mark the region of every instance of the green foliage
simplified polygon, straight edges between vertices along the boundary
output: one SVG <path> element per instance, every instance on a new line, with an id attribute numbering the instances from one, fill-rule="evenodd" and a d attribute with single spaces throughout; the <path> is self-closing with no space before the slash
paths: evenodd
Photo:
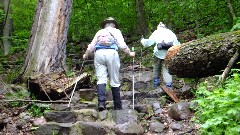
<path id="1" fill-rule="evenodd" d="M 0 9 L 1 7 L 0 12 L 0 22 L 2 25 L 5 18 L 5 15 L 4 10 L 1 9 L 3 8 L 2 5 L 0 5 Z"/>
<path id="2" fill-rule="evenodd" d="M 45 104 L 42 104 L 41 106 L 34 103 L 31 103 L 29 107 L 28 112 L 31 113 L 32 116 L 36 117 L 43 116 L 45 112 L 51 111 L 50 110 L 50 108 L 43 105 Z"/>
<path id="3" fill-rule="evenodd" d="M 44 112 L 49 111 L 50 109 L 47 105 L 43 104 L 38 104 L 38 105 L 34 103 L 30 103 L 18 101 L 14 101 L 9 103 L 11 107 L 26 107 L 27 105 L 27 110 L 31 115 L 35 117 L 36 116 L 42 116 Z M 28 99 L 30 98 L 30 94 L 24 87 L 12 86 L 13 91 L 10 92 L 5 95 L 6 99 L 9 100 L 15 100 L 20 99 L 25 100 L 23 99 Z M 33 99 L 35 99 L 34 97 Z"/>
<path id="4" fill-rule="evenodd" d="M 231 31 L 240 30 L 240 17 L 236 17 L 235 19 L 234 17 L 234 21 L 235 25 L 232 27 Z"/>
<path id="5" fill-rule="evenodd" d="M 134 29 L 133 25 L 136 24 L 135 4 L 134 1 L 112 1 L 108 0 L 84 1 L 74 0 L 74 2 L 71 14 L 70 23 L 68 34 L 70 41 L 79 41 L 84 42 L 92 40 L 95 34 L 100 28 L 100 23 L 106 18 L 110 16 L 114 17 L 119 24 L 123 33 L 130 33 L 130 31 Z"/>
<path id="6" fill-rule="evenodd" d="M 24 99 L 28 98 L 30 95 L 30 94 L 27 90 L 23 89 L 20 87 L 16 87 L 12 89 L 16 89 L 15 90 L 10 92 L 5 95 L 6 99 L 9 100 Z M 16 101 L 17 102 L 10 102 L 10 105 L 13 107 L 20 107 L 26 104 L 24 102 L 20 102 Z"/>
<path id="7" fill-rule="evenodd" d="M 37 0 L 30 0 L 32 1 L 26 0 L 23 0 L 19 1 L 11 1 L 11 17 L 13 20 L 13 25 L 14 29 L 13 34 L 11 38 L 13 43 L 13 46 L 22 46 L 25 48 L 26 48 L 30 34 L 32 26 L 33 20 L 34 12 L 36 5 Z"/>
<path id="8" fill-rule="evenodd" d="M 233 72 L 232 76 L 227 79 L 225 83 L 222 87 L 217 87 L 216 85 L 213 89 L 209 84 L 205 82 L 201 83 L 201 84 L 196 94 L 197 98 L 196 98 L 195 102 L 197 102 L 199 106 L 198 106 L 195 119 L 200 122 L 202 124 L 201 129 L 201 134 L 206 135 L 212 134 L 217 135 L 223 135 L 223 134 L 227 135 L 231 134 L 232 135 L 238 135 L 240 132 L 240 96 L 239 98 L 240 93 L 239 88 L 240 90 L 240 70 L 232 70 Z"/>

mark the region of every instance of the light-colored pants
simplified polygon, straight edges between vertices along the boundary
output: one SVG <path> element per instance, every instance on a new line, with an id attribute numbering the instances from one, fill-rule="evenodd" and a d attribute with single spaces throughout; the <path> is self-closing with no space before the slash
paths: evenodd
<path id="1" fill-rule="evenodd" d="M 110 80 L 110 82 L 111 87 L 119 87 L 120 85 L 119 74 L 120 66 L 120 62 L 119 55 L 117 51 L 113 49 L 100 49 L 95 52 L 94 60 L 94 64 L 96 72 L 97 80 L 97 84 L 107 84 L 108 80 L 108 76 Z"/>
<path id="2" fill-rule="evenodd" d="M 153 73 L 153 77 L 155 78 L 159 78 L 160 72 L 163 76 L 163 81 L 166 83 L 172 83 L 172 75 L 170 75 L 168 70 L 165 66 L 164 61 L 164 59 L 160 59 L 155 56 L 154 57 Z"/>

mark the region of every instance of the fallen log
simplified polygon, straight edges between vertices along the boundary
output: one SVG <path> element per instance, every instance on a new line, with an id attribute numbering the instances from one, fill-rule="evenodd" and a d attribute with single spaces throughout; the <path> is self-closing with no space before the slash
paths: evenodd
<path id="1" fill-rule="evenodd" d="M 67 77 L 65 74 L 61 73 L 54 73 L 46 75 L 44 74 L 37 76 L 28 78 L 28 83 L 29 91 L 39 100 L 48 100 L 52 101 L 53 100 L 57 100 L 61 98 L 66 96 L 69 98 L 68 94 L 72 91 L 74 86 L 76 82 L 78 82 L 77 85 L 78 88 L 82 86 L 81 85 L 87 82 L 89 82 L 90 76 L 89 78 L 89 74 L 85 73 L 84 73 L 77 77 L 78 76 L 72 77 Z"/>
<path id="2" fill-rule="evenodd" d="M 224 69 L 230 60 L 240 47 L 240 31 L 235 31 L 233 32 L 223 33 L 210 36 L 178 45 L 171 47 L 168 51 L 166 55 L 165 64 L 169 70 L 170 74 L 175 75 L 182 78 L 198 78 L 212 76 L 217 74 L 221 74 L 220 71 Z"/>

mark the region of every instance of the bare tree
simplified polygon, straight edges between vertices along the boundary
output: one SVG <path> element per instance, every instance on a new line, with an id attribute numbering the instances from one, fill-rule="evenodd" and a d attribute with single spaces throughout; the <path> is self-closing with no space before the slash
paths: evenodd
<path id="1" fill-rule="evenodd" d="M 62 72 L 66 70 L 66 51 L 67 35 L 70 17 L 71 10 L 73 1 L 71 0 L 38 0 L 38 1 L 35 13 L 35 17 L 29 41 L 28 51 L 23 68 L 22 72 L 20 75 L 21 78 L 25 79 L 26 77 L 39 75 L 40 74 L 48 74 L 52 72 Z"/>
<path id="2" fill-rule="evenodd" d="M 5 14 L 5 19 L 3 25 L 3 38 L 2 38 L 4 49 L 4 55 L 8 55 L 9 53 L 10 48 L 12 43 L 9 37 L 11 36 L 12 30 L 12 19 L 10 17 L 10 0 L 5 0 L 0 2 L 4 4 L 4 11 L 6 15 Z"/>

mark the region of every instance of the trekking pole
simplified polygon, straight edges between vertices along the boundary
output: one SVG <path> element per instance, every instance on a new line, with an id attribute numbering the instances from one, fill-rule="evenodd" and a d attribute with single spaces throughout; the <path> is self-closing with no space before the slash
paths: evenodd
<path id="1" fill-rule="evenodd" d="M 142 63 L 142 48 L 141 46 L 140 59 L 140 71 L 141 73 Z M 139 74 L 139 82 L 141 78 L 141 74 Z"/>
<path id="2" fill-rule="evenodd" d="M 134 93 L 135 95 L 134 88 L 134 56 L 132 59 L 132 84 L 133 98 L 133 111 L 134 109 Z M 134 51 L 134 47 L 132 47 L 132 51 Z"/>
<path id="3" fill-rule="evenodd" d="M 73 96 L 78 82 L 78 77 L 77 80 L 75 83 L 74 88 L 71 95 L 68 105 L 68 109 L 70 106 L 70 104 Z M 83 68 L 85 61 L 85 59 L 82 63 L 82 68 L 81 66 L 80 73 Z"/>

